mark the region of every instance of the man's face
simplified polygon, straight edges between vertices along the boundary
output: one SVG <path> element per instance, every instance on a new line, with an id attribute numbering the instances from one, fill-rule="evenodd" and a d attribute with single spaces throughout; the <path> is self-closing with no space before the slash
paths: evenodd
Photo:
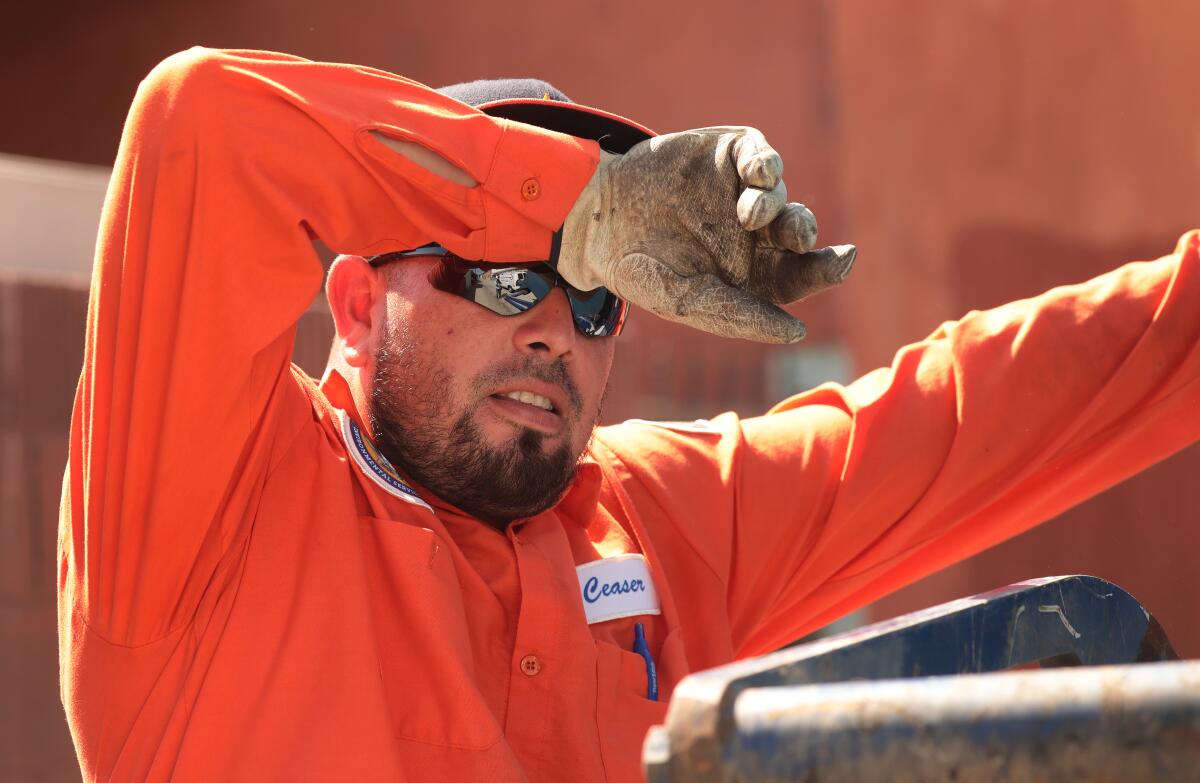
<path id="1" fill-rule="evenodd" d="M 597 421 L 615 347 L 613 338 L 589 338 L 575 331 L 564 291 L 560 290 L 521 315 L 502 316 L 431 285 L 428 278 L 438 262 L 433 259 L 416 258 L 391 263 L 381 270 L 388 283 L 385 327 L 373 361 L 369 417 L 374 441 L 392 462 L 442 499 L 497 527 L 552 507 L 573 480 L 578 463 Z"/>

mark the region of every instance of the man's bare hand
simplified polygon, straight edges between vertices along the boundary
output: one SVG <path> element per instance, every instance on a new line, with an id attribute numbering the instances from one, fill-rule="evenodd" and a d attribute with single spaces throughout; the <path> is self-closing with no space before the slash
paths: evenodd
<path id="1" fill-rule="evenodd" d="M 571 284 L 586 291 L 602 285 L 662 317 L 720 335 L 776 343 L 796 342 L 805 336 L 805 325 L 778 307 L 840 283 L 850 271 L 857 249 L 849 245 L 814 249 L 817 235 L 816 217 L 804 205 L 787 202 L 781 159 L 757 129 L 741 127 L 716 127 L 667 134 L 639 143 L 623 156 L 603 154 L 599 167 L 566 220 L 558 269 Z"/>

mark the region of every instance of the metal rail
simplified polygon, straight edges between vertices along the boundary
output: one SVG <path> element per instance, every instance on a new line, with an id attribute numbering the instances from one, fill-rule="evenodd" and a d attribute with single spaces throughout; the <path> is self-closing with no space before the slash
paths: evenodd
<path id="1" fill-rule="evenodd" d="M 687 780 L 780 781 L 881 783 L 970 781 L 1200 781 L 1200 662 L 1168 662 L 1142 665 L 1090 667 L 950 677 L 748 689 L 738 698 L 717 776 L 695 774 L 689 764 L 672 764 L 661 733 L 646 747 L 650 783 Z"/>
<path id="2" fill-rule="evenodd" d="M 1115 754 L 1136 766 L 1145 757 L 1162 755 L 1174 778 L 1159 768 L 1152 779 L 1200 779 L 1200 663 L 1098 669 L 1104 665 L 1174 660 L 1176 656 L 1157 622 L 1125 590 L 1096 577 L 1070 576 L 1033 580 L 880 623 L 850 633 L 689 676 L 676 687 L 665 726 L 652 729 L 645 746 L 644 767 L 649 781 L 832 780 L 899 780 L 912 769 L 921 772 L 914 780 L 985 779 L 1122 779 L 1104 776 L 1119 769 Z M 1052 767 L 1052 763 L 1075 764 L 1078 748 L 1110 750 L 1092 778 L 1082 766 Z M 997 672 L 1033 664 L 1049 667 L 1080 666 L 1084 668 L 943 678 L 938 676 Z M 870 685 L 844 680 L 908 680 Z M 990 757 L 994 775 L 978 765 Z M 1102 691 L 1087 690 L 1095 682 L 1105 683 Z"/>

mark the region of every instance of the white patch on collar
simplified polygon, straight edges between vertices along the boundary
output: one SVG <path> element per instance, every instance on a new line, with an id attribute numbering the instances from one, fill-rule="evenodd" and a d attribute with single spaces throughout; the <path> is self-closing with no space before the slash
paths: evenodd
<path id="1" fill-rule="evenodd" d="M 343 438 L 347 451 L 362 472 L 390 494 L 432 512 L 432 509 L 400 475 L 348 415 L 344 411 L 338 410 Z"/>
<path id="2" fill-rule="evenodd" d="M 577 566 L 577 576 L 588 625 L 620 618 L 638 615 L 660 614 L 659 599 L 644 556 L 640 554 L 623 554 Z"/>

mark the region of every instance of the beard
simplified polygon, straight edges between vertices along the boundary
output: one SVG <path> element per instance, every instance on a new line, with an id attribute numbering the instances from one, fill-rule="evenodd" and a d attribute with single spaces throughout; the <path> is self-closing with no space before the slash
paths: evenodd
<path id="1" fill-rule="evenodd" d="M 473 378 L 467 389 L 495 388 L 509 378 L 534 378 L 563 387 L 568 397 L 567 410 L 558 412 L 566 425 L 559 444 L 547 449 L 548 435 L 523 427 L 513 438 L 498 445 L 491 443 L 477 422 L 477 411 L 487 397 L 480 396 L 464 408 L 456 402 L 451 374 L 417 345 L 405 325 L 390 326 L 377 354 L 368 417 L 374 443 L 389 461 L 431 492 L 469 514 L 501 530 L 512 520 L 533 516 L 554 506 L 573 482 L 584 447 L 571 448 L 575 428 L 586 426 L 589 435 L 599 415 L 598 409 L 590 422 L 582 420 L 580 395 L 561 359 L 548 361 L 530 355 L 490 369 Z"/>

